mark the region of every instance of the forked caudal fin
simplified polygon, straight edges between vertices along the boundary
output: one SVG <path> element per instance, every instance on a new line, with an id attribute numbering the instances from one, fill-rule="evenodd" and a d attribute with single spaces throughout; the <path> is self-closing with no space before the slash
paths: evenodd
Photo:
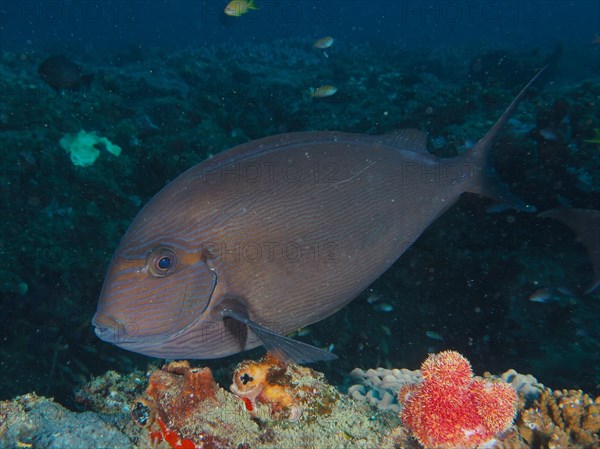
<path id="1" fill-rule="evenodd" d="M 491 213 L 506 209 L 513 208 L 520 211 L 531 212 L 535 212 L 535 207 L 531 205 L 526 204 L 516 196 L 509 192 L 508 187 L 501 181 L 491 163 L 491 150 L 494 142 L 500 131 L 516 108 L 519 102 L 523 97 L 527 90 L 546 68 L 544 66 L 523 88 L 488 132 L 477 143 L 473 148 L 461 158 L 476 167 L 474 183 L 467 189 L 468 192 L 480 194 L 494 199 L 498 202 L 488 209 Z"/>
<path id="2" fill-rule="evenodd" d="M 545 218 L 552 218 L 560 221 L 572 229 L 586 249 L 591 260 L 593 271 L 593 277 L 591 282 L 584 292 L 584 294 L 590 294 L 595 290 L 600 287 L 600 235 L 598 230 L 600 229 L 600 210 L 586 209 L 553 209 L 541 213 L 537 216 Z"/>

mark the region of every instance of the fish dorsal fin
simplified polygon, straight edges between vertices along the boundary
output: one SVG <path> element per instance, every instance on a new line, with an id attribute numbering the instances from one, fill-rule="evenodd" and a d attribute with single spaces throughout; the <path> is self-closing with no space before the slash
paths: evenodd
<path id="1" fill-rule="evenodd" d="M 279 334 L 266 328 L 251 320 L 243 313 L 230 309 L 224 309 L 222 313 L 224 317 L 229 317 L 246 325 L 258 336 L 267 350 L 286 363 L 310 363 L 318 361 L 328 361 L 337 359 L 337 356 L 332 353 L 307 344 Z"/>
<path id="2" fill-rule="evenodd" d="M 417 129 L 399 129 L 377 137 L 380 142 L 393 146 L 401 150 L 406 150 L 418 153 L 425 153 L 429 154 L 427 150 L 427 137 L 425 133 Z"/>

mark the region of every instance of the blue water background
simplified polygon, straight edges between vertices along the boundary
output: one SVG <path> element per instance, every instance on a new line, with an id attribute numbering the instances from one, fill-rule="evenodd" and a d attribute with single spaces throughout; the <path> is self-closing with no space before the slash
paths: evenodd
<path id="1" fill-rule="evenodd" d="M 227 1 L 150 1 L 136 0 L 114 1 L 23 1 L 7 0 L 2 2 L 0 37 L 4 47 L 30 46 L 46 52 L 66 51 L 70 48 L 85 47 L 116 49 L 129 44 L 176 48 L 213 43 L 248 41 L 271 41 L 276 38 L 317 37 L 328 34 L 349 42 L 377 39 L 396 43 L 400 46 L 438 48 L 456 45 L 519 46 L 550 48 L 559 40 L 567 44 L 587 45 L 600 30 L 600 3 L 593 1 L 510 1 L 359 1 L 355 0 L 335 1 L 256 1 L 260 9 L 238 18 L 227 17 L 222 13 Z"/>

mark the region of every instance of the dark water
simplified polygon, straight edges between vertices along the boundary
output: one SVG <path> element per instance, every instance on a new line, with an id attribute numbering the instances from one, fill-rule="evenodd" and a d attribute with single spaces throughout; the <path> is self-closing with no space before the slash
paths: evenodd
<path id="1" fill-rule="evenodd" d="M 543 65 L 550 65 L 498 140 L 495 165 L 513 192 L 542 211 L 558 207 L 600 209 L 600 154 L 597 143 L 588 143 L 600 126 L 600 44 L 592 42 L 600 32 L 600 6 L 594 1 L 371 1 L 258 1 L 259 9 L 236 18 L 222 14 L 227 1 L 5 1 L 0 4 L 0 169 L 1 192 L 0 289 L 0 399 L 34 390 L 72 406 L 73 387 L 108 370 L 144 369 L 151 360 L 100 342 L 89 326 L 108 261 L 125 229 L 141 205 L 177 174 L 210 155 L 251 139 L 278 133 L 320 128 L 377 134 L 404 127 L 416 127 L 428 133 L 430 150 L 441 158 L 459 154 L 486 131 L 522 85 Z M 354 367 L 417 367 L 428 352 L 454 348 L 470 358 L 477 373 L 515 368 L 554 388 L 581 388 L 596 395 L 600 389 L 600 296 L 577 294 L 590 282 L 592 269 L 588 256 L 569 229 L 557 222 L 511 211 L 487 215 L 488 200 L 467 196 L 426 231 L 410 250 L 368 290 L 342 311 L 309 329 L 300 339 L 324 347 L 331 345 L 341 360 L 319 367 L 336 384 Z M 38 77 L 38 65 L 50 55 L 64 55 L 83 66 L 83 72 L 95 74 L 90 88 L 56 93 Z M 95 132 L 123 148 L 118 158 L 101 149 L 97 162 L 87 167 L 75 166 L 58 141 L 81 130 Z M 539 288 L 564 288 L 574 291 L 538 304 L 527 299 Z M 242 356 L 206 362 L 225 379 Z M 334 84 L 339 90 L 333 97 L 311 100 L 308 88 Z M 336 42 L 324 52 L 312 47 L 314 40 L 332 35 Z M 243 356 L 257 357 L 258 350 Z"/>

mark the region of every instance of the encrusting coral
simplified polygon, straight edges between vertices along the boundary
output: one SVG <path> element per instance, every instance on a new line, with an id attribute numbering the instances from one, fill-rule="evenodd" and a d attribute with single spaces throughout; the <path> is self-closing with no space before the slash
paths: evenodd
<path id="1" fill-rule="evenodd" d="M 218 437 L 209 431 L 211 427 L 204 421 L 211 411 L 217 408 L 219 404 L 217 397 L 219 389 L 209 368 L 192 368 L 187 361 L 174 361 L 155 371 L 150 375 L 145 395 L 134 400 L 130 410 L 133 421 L 139 426 L 150 430 L 149 437 L 152 444 L 157 444 L 164 440 L 174 449 L 219 448 L 230 448 L 228 439 L 224 437 Z M 207 432 L 198 432 L 198 424 L 207 429 Z"/>
<path id="2" fill-rule="evenodd" d="M 323 375 L 309 368 L 285 363 L 268 353 L 259 361 L 245 361 L 239 364 L 233 375 L 233 382 L 230 388 L 233 393 L 241 398 L 250 412 L 255 412 L 257 408 L 264 405 L 268 407 L 271 418 L 276 419 L 286 418 L 292 421 L 298 421 L 305 411 L 310 411 L 309 416 L 321 416 L 330 414 L 335 403 L 339 398 L 339 393 L 325 383 Z"/>

